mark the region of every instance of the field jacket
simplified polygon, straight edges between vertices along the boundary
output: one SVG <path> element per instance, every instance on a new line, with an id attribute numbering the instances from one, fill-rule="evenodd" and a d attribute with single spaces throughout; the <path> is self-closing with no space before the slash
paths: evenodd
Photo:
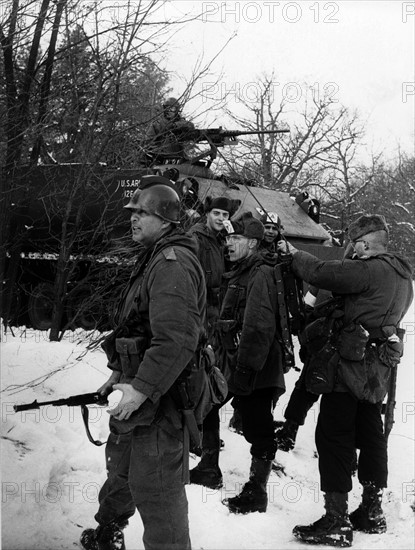
<path id="1" fill-rule="evenodd" d="M 115 359 L 108 364 L 109 368 L 123 372 L 119 383 L 129 383 L 148 398 L 134 416 L 135 425 L 150 425 L 159 415 L 165 415 L 177 428 L 181 426 L 180 416 L 172 409 L 168 393 L 174 382 L 193 358 L 204 331 L 204 320 L 206 301 L 206 292 L 202 268 L 196 256 L 195 241 L 180 230 L 176 230 L 156 242 L 154 246 L 141 252 L 120 301 L 117 322 L 119 326 L 127 326 L 115 341 L 116 351 Z"/>
<path id="2" fill-rule="evenodd" d="M 221 367 L 228 381 L 230 392 L 233 387 L 233 375 L 237 366 L 255 371 L 257 375 L 255 380 L 254 389 L 270 387 L 285 389 L 283 370 L 283 357 L 278 316 L 277 293 L 273 271 L 273 267 L 265 264 L 261 254 L 256 254 L 239 262 L 234 269 L 224 274 L 224 285 L 222 291 L 222 303 L 219 323 L 221 345 L 220 349 Z"/>
<path id="3" fill-rule="evenodd" d="M 344 313 L 343 322 L 344 328 L 359 323 L 369 334 L 369 339 L 366 356 L 362 362 L 350 361 L 340 358 L 335 391 L 349 391 L 359 399 L 371 402 L 382 401 L 387 392 L 388 383 L 390 376 L 390 368 L 380 359 L 377 347 L 385 339 L 384 333 L 387 326 L 396 335 L 396 329 L 411 304 L 413 296 L 412 270 L 407 260 L 395 254 L 385 253 L 365 259 L 323 261 L 303 251 L 297 251 L 293 258 L 293 269 L 299 277 L 318 288 L 327 290 L 344 297 Z"/>

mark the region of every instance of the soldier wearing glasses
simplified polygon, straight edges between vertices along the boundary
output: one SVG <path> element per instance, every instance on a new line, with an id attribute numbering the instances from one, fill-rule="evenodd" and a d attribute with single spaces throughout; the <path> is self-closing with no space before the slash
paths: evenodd
<path id="1" fill-rule="evenodd" d="M 289 251 L 293 257 L 293 270 L 301 278 L 310 284 L 342 296 L 344 300 L 340 329 L 333 344 L 333 352 L 326 362 L 337 374 L 333 379 L 333 385 L 322 395 L 316 435 L 322 490 L 325 494 L 325 515 L 311 525 L 295 527 L 293 533 L 300 540 L 307 543 L 347 547 L 352 545 L 353 529 L 371 533 L 386 532 L 386 522 L 381 505 L 383 489 L 388 485 L 387 446 L 381 418 L 381 406 L 387 392 L 391 369 L 396 369 L 403 351 L 402 332 L 398 325 L 411 304 L 413 297 L 411 268 L 407 260 L 387 250 L 389 233 L 384 216 L 364 214 L 349 226 L 348 235 L 355 254 L 353 259 L 322 261 L 312 255 L 289 246 Z M 348 494 L 352 487 L 352 466 L 356 446 L 360 451 L 358 462 L 358 478 L 363 487 L 362 502 L 356 510 L 348 514 Z M 286 243 L 280 240 L 279 249 L 286 251 Z"/>

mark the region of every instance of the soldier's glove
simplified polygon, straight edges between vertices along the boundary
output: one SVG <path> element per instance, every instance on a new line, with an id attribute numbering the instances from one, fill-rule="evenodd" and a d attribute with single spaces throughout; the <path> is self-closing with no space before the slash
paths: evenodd
<path id="1" fill-rule="evenodd" d="M 254 385 L 257 373 L 251 369 L 243 367 L 237 367 L 234 373 L 233 382 L 233 392 L 237 395 L 250 395 L 254 389 Z"/>

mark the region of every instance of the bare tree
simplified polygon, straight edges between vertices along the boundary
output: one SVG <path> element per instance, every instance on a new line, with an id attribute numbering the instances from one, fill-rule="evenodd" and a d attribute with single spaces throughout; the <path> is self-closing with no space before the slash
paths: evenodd
<path id="1" fill-rule="evenodd" d="M 53 285 L 53 306 L 51 340 L 58 340 L 67 298 L 74 290 L 73 281 L 85 255 L 95 255 L 94 248 L 107 230 L 108 213 L 101 209 L 100 218 L 94 218 L 96 226 L 84 227 L 91 196 L 114 203 L 114 197 L 108 195 L 102 181 L 96 178 L 96 167 L 103 158 L 116 151 L 118 163 L 124 165 L 139 160 L 139 154 L 132 154 L 133 149 L 140 150 L 140 140 L 152 117 L 151 108 L 166 92 L 167 76 L 158 69 L 151 56 L 162 55 L 171 34 L 188 20 L 186 15 L 175 21 L 158 16 L 163 2 L 153 0 L 123 1 L 116 12 L 104 0 L 86 4 L 77 0 L 49 0 L 26 2 L 14 0 L 4 12 L 0 30 L 5 78 L 2 93 L 5 104 L 4 114 L 7 119 L 4 158 L 5 184 L 2 205 L 2 276 L 4 272 L 6 252 L 10 255 L 6 278 L 9 290 L 16 280 L 23 245 L 34 230 L 46 229 L 44 249 L 49 245 L 55 261 L 48 279 Z M 80 170 L 65 180 L 56 179 L 56 173 L 40 185 L 35 184 L 35 168 L 39 161 L 51 163 L 60 161 L 80 164 Z M 43 208 L 43 220 L 33 230 L 25 212 L 30 212 L 34 202 Z M 16 214 L 15 203 L 20 211 L 19 223 L 11 228 L 11 213 Z M 205 74 L 210 64 L 199 66 L 194 74 Z M 6 321 L 11 305 L 10 299 L 2 311 Z M 192 82 L 184 94 L 190 95 Z"/>
<path id="2" fill-rule="evenodd" d="M 265 76 L 257 82 L 258 93 L 256 101 L 248 102 L 242 98 L 241 101 L 248 111 L 248 116 L 242 119 L 236 117 L 231 113 L 227 113 L 245 129 L 254 130 L 276 130 L 289 126 L 291 130 L 290 135 L 271 134 L 258 136 L 255 140 L 243 140 L 246 147 L 243 153 L 243 158 L 254 178 L 262 184 L 269 187 L 290 192 L 294 188 L 304 188 L 312 183 L 303 177 L 309 171 L 315 172 L 324 169 L 339 149 L 349 143 L 355 144 L 364 135 L 356 114 L 350 118 L 347 108 L 338 105 L 328 94 L 320 98 L 310 92 L 311 98 L 305 97 L 304 101 L 294 104 L 297 110 L 293 111 L 293 104 L 284 98 L 276 104 L 274 94 L 274 78 Z M 240 159 L 234 157 L 234 161 L 239 169 L 241 165 Z"/>

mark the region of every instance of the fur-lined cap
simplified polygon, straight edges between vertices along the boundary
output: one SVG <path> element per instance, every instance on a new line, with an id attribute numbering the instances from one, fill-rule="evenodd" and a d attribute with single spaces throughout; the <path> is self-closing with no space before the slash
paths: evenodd
<path id="1" fill-rule="evenodd" d="M 234 214 L 239 207 L 241 201 L 239 200 L 230 199 L 226 197 L 218 197 L 214 198 L 207 196 L 205 200 L 204 207 L 205 212 L 208 213 L 213 209 L 217 209 L 229 212 L 230 218 Z"/>
<path id="2" fill-rule="evenodd" d="M 361 237 L 370 233 L 382 230 L 388 232 L 388 228 L 384 216 L 380 215 L 362 215 L 355 221 L 351 223 L 347 230 L 348 236 L 351 242 L 355 241 Z"/>

